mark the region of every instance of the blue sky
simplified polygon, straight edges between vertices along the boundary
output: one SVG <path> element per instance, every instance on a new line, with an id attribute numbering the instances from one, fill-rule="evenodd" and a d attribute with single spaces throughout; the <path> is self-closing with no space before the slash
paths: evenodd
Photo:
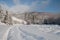
<path id="1" fill-rule="evenodd" d="M 33 7 L 33 11 L 40 12 L 50 12 L 59 13 L 60 11 L 60 0 L 0 0 L 0 3 L 3 3 L 7 4 L 8 7 L 11 7 L 19 4 L 20 5 L 24 5 L 33 6 L 32 9 Z"/>

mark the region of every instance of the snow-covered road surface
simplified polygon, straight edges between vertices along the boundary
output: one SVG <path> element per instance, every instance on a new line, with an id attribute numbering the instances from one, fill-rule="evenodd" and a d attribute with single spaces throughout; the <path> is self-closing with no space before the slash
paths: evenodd
<path id="1" fill-rule="evenodd" d="M 0 25 L 0 40 L 2 40 L 5 33 L 10 26 L 9 25 L 1 24 Z"/>
<path id="2" fill-rule="evenodd" d="M 8 30 L 5 35 L 4 40 L 60 40 L 60 26 L 56 25 L 15 25 L 10 28 Z"/>

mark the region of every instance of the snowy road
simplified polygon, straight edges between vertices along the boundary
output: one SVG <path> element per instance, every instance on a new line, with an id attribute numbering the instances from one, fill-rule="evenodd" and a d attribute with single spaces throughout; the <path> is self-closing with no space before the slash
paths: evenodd
<path id="1" fill-rule="evenodd" d="M 4 34 L 9 27 L 9 26 L 2 24 L 0 24 L 0 40 L 2 40 Z"/>
<path id="2" fill-rule="evenodd" d="M 11 27 L 14 27 L 10 29 L 8 35 L 8 37 L 5 37 L 9 40 L 60 40 L 60 26 L 56 25 L 15 25 Z M 10 27 L 5 25 L 0 25 L 0 40 L 2 40 L 2 38 L 5 31 L 6 33 L 6 30 Z"/>

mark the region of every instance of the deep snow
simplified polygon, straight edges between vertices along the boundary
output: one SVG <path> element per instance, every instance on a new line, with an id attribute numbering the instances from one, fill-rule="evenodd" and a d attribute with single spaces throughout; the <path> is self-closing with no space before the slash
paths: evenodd
<path id="1" fill-rule="evenodd" d="M 60 26 L 58 25 L 13 25 L 13 26 L 9 28 L 3 38 L 5 40 L 60 40 Z M 7 28 L 7 27 L 6 26 L 6 28 Z"/>

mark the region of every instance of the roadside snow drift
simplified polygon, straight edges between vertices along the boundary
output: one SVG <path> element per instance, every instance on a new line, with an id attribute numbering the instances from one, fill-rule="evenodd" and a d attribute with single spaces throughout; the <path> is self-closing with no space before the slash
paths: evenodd
<path id="1" fill-rule="evenodd" d="M 13 27 L 9 28 L 5 35 L 6 36 L 2 38 L 5 40 L 60 40 L 60 26 L 56 25 L 14 25 Z"/>

